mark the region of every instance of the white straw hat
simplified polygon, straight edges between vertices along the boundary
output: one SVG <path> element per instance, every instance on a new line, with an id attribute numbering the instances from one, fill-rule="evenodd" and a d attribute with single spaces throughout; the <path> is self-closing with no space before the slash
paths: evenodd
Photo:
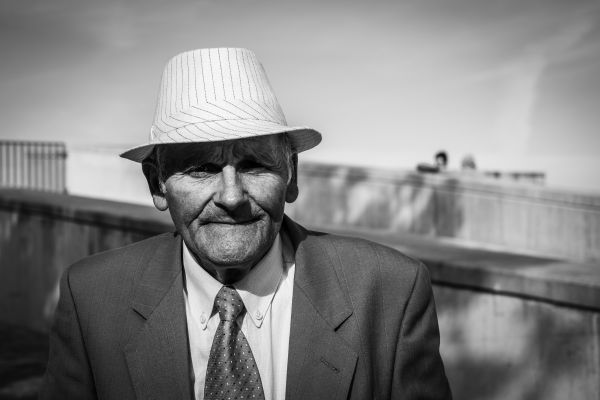
<path id="1" fill-rule="evenodd" d="M 321 140 L 321 133 L 307 127 L 289 127 L 262 66 L 252 51 L 238 48 L 215 48 L 194 50 L 177 55 L 168 62 L 163 73 L 154 121 L 151 127 L 149 143 L 124 151 L 120 156 L 140 163 L 150 154 L 156 144 L 209 142 L 239 139 L 287 132 L 294 151 L 299 152 L 315 147 Z"/>

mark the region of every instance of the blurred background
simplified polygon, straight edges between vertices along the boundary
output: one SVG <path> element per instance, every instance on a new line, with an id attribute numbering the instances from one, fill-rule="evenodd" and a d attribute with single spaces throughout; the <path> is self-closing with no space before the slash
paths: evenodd
<path id="1" fill-rule="evenodd" d="M 287 213 L 310 227 L 356 235 L 383 242 L 424 260 L 432 272 L 440 319 L 442 351 L 456 399 L 600 399 L 600 195 L 600 108 L 600 0 L 476 0 L 294 1 L 238 0 L 212 1 L 102 0 L 0 0 L 0 329 L 0 398 L 32 398 L 46 359 L 46 334 L 57 294 L 56 279 L 71 262 L 90 253 L 118 246 L 170 229 L 169 217 L 153 211 L 140 165 L 118 158 L 118 153 L 147 140 L 163 66 L 170 57 L 184 50 L 207 47 L 246 47 L 255 51 L 265 68 L 290 125 L 307 125 L 324 133 L 322 145 L 301 155 L 300 197 Z M 435 155 L 444 150 L 448 163 L 436 163 Z"/>

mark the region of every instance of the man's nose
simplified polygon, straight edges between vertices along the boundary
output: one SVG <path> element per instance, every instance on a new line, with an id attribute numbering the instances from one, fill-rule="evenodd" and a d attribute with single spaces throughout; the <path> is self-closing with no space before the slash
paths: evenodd
<path id="1" fill-rule="evenodd" d="M 214 197 L 214 200 L 216 204 L 230 211 L 235 210 L 247 201 L 247 195 L 242 184 L 238 171 L 234 166 L 227 165 L 222 169 L 221 176 L 221 185 Z"/>

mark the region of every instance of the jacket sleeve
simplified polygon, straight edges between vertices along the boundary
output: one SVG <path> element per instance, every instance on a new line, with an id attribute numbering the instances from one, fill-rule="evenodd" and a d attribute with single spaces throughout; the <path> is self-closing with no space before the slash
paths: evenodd
<path id="1" fill-rule="evenodd" d="M 60 284 L 60 295 L 50 335 L 49 359 L 40 394 L 40 399 L 96 399 L 94 383 L 81 331 L 79 319 L 69 280 L 69 269 L 62 276 Z"/>
<path id="2" fill-rule="evenodd" d="M 425 266 L 420 263 L 415 279 L 412 290 L 405 309 L 396 350 L 396 356 L 391 398 L 395 399 L 444 400 L 451 400 L 452 397 L 441 357 L 439 353 L 439 331 L 432 289 L 428 272 Z"/>

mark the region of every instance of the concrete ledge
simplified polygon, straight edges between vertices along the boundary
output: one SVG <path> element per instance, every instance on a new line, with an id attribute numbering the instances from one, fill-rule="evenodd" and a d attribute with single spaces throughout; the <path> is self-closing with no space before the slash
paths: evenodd
<path id="1" fill-rule="evenodd" d="M 440 173 L 430 174 L 413 171 L 388 170 L 388 169 L 336 165 L 313 162 L 303 162 L 298 174 L 303 177 L 309 177 L 330 178 L 335 177 L 344 179 L 351 183 L 364 181 L 390 183 L 407 183 L 418 186 L 437 186 L 444 185 L 449 189 L 500 195 L 504 197 L 531 199 L 551 202 L 555 204 L 562 204 L 568 207 L 577 207 L 582 206 L 587 207 L 600 208 L 600 193 L 575 191 L 560 189 L 555 189 L 543 186 L 530 184 L 526 182 L 505 181 L 492 179 L 479 175 L 474 175 L 458 171 L 451 171 Z"/>
<path id="2" fill-rule="evenodd" d="M 462 173 L 421 174 L 416 172 L 383 170 L 367 168 L 303 163 L 298 172 L 300 194 L 296 202 L 288 208 L 288 214 L 298 220 L 310 224 L 340 229 L 369 229 L 383 232 L 406 233 L 444 239 L 457 239 L 465 244 L 476 243 L 480 246 L 493 246 L 507 252 L 518 252 L 579 262 L 600 264 L 600 195 L 547 188 L 537 185 L 497 181 Z"/>
<path id="3" fill-rule="evenodd" d="M 135 204 L 54 193 L 42 191 L 11 189 L 0 189 L 0 210 L 39 214 L 56 219 L 65 220 L 110 228 L 120 228 L 130 231 L 153 233 L 165 232 L 174 229 L 169 214 L 157 211 L 154 207 L 142 206 Z"/>
<path id="4" fill-rule="evenodd" d="M 475 249 L 447 240 L 426 238 L 420 236 L 394 232 L 389 234 L 361 229 L 330 229 L 323 227 L 310 226 L 311 229 L 352 236 L 360 237 L 387 245 L 422 261 L 429 267 L 433 284 L 459 286 L 482 291 L 515 296 L 588 309 L 600 310 L 600 266 L 595 264 L 573 263 L 560 260 L 488 250 Z"/>

